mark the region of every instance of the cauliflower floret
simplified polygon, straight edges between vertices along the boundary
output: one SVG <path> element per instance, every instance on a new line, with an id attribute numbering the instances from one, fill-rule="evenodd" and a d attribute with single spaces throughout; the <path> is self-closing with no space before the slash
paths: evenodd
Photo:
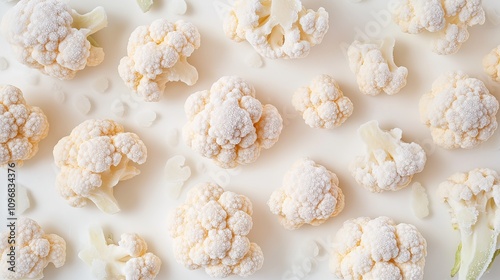
<path id="1" fill-rule="evenodd" d="M 104 57 L 103 49 L 97 46 L 90 36 L 96 32 L 107 26 L 107 17 L 103 7 L 98 7 L 86 14 L 80 15 L 63 1 L 55 0 L 21 0 L 3 16 L 1 28 L 6 39 L 11 45 L 19 61 L 32 68 L 38 69 L 43 73 L 62 80 L 72 79 L 79 70 L 83 70 L 87 66 L 97 66 L 103 61 Z"/>
<path id="2" fill-rule="evenodd" d="M 157 19 L 150 24 L 137 27 L 130 36 L 127 47 L 127 56 L 122 58 L 118 67 L 119 74 L 128 88 L 138 95 L 144 100 L 150 102 L 158 102 L 165 89 L 167 83 L 173 81 L 181 81 L 189 85 L 195 84 L 198 79 L 198 73 L 195 67 L 188 63 L 187 59 L 200 45 L 200 35 L 195 25 L 191 23 L 180 20 L 173 23 L 165 19 Z"/>
<path id="3" fill-rule="evenodd" d="M 438 145 L 447 149 L 464 148 L 471 148 L 485 141 L 492 136 L 498 125 L 496 119 L 496 115 L 499 108 L 499 104 L 496 98 L 490 94 L 488 90 L 482 81 L 478 79 L 469 77 L 466 73 L 458 71 L 442 75 L 433 83 L 431 91 L 423 95 L 420 101 L 420 114 L 421 120 L 426 126 L 430 128 L 433 141 Z"/>
<path id="4" fill-rule="evenodd" d="M 483 58 L 482 64 L 485 71 L 492 79 L 498 82 L 500 82 L 500 45 L 499 45 Z"/>
<path id="5" fill-rule="evenodd" d="M 195 187 L 188 192 L 185 204 L 175 209 L 170 218 L 170 234 L 173 238 L 174 252 L 177 261 L 189 269 L 205 268 L 206 272 L 212 277 L 223 278 L 231 275 L 248 276 L 253 274 L 262 267 L 264 259 L 261 248 L 256 244 L 250 242 L 247 236 L 253 226 L 252 217 L 252 204 L 246 196 L 224 190 L 216 184 L 205 183 Z"/>
<path id="6" fill-rule="evenodd" d="M 151 280 L 155 279 L 161 267 L 161 259 L 152 253 L 148 252 L 147 244 L 144 239 L 137 234 L 130 233 L 122 234 L 118 245 L 111 243 L 114 241 L 105 238 L 104 234 L 101 228 L 91 228 L 89 231 L 89 243 L 78 255 L 91 269 L 95 279 L 104 280 L 116 279 L 135 280 Z"/>
<path id="7" fill-rule="evenodd" d="M 300 0 L 236 0 L 231 3 L 232 7 L 225 17 L 223 25 L 226 36 L 236 42 L 247 40 L 259 54 L 265 57 L 273 59 L 280 58 L 301 58 L 308 55 L 312 46 L 320 44 L 328 29 L 328 14 L 324 8 L 319 8 L 317 12 L 303 7 Z"/>
<path id="8" fill-rule="evenodd" d="M 113 194 L 113 187 L 117 185 L 119 181 L 129 179 L 141 173 L 131 162 L 141 164 L 145 162 L 147 157 L 147 148 L 135 133 L 125 132 L 122 126 L 111 120 L 87 120 L 74 128 L 70 135 L 63 138 L 56 144 L 53 152 L 56 166 L 61 169 L 57 177 L 56 183 L 59 193 L 73 207 L 84 207 L 89 199 L 94 202 L 99 209 L 107 213 L 115 213 L 120 210 Z"/>
<path id="9" fill-rule="evenodd" d="M 344 196 L 339 186 L 339 180 L 335 173 L 309 159 L 302 159 L 297 161 L 285 175 L 283 181 L 283 187 L 273 192 L 268 202 L 270 209 L 273 214 L 278 215 L 281 223 L 285 228 L 291 230 L 299 228 L 304 224 L 310 224 L 316 226 L 323 224 L 326 220 L 339 214 L 344 209 Z"/>
<path id="10" fill-rule="evenodd" d="M 63 266 L 66 259 L 66 243 L 64 239 L 55 234 L 46 234 L 36 221 L 23 216 L 21 216 L 15 222 L 11 222 L 12 228 L 8 227 L 8 229 L 0 234 L 0 276 L 5 280 L 23 280 L 32 279 L 37 280 L 44 278 L 43 271 L 49 263 L 53 263 L 56 268 Z M 11 254 L 15 254 L 15 262 L 11 258 Z M 14 271 L 10 270 L 9 267 L 15 267 Z M 11 230 L 18 231 L 12 234 Z M 15 251 L 10 250 L 15 246 Z"/>
<path id="11" fill-rule="evenodd" d="M 398 190 L 406 186 L 411 182 L 413 175 L 422 171 L 425 165 L 426 159 L 426 154 L 422 147 L 416 143 L 408 143 L 401 141 L 402 135 L 402 130 L 398 128 L 386 131 L 380 129 L 377 121 L 371 121 L 362 125 L 358 131 L 363 141 L 367 146 L 367 150 L 365 155 L 356 157 L 349 167 L 350 172 L 357 182 L 365 188 L 373 192 L 380 192 L 389 190 L 394 191 Z"/>
<path id="12" fill-rule="evenodd" d="M 197 92 L 188 97 L 185 104 L 185 110 L 188 121 L 183 130 L 183 136 L 188 146 L 205 157 L 213 159 L 215 163 L 224 168 L 232 168 L 242 164 L 247 164 L 255 161 L 260 154 L 261 149 L 267 149 L 273 146 L 278 139 L 283 126 L 282 118 L 276 108 L 270 104 L 262 105 L 255 97 L 255 89 L 242 79 L 235 76 L 224 76 L 213 84 L 210 90 Z"/>
<path id="13" fill-rule="evenodd" d="M 37 107 L 33 107 L 27 104 L 24 98 L 21 90 L 16 87 L 9 85 L 0 85 L 0 165 L 4 166 L 9 162 L 15 162 L 19 165 L 22 165 L 24 161 L 33 157 L 38 152 L 38 143 L 47 136 L 49 128 L 49 124 L 45 115 L 41 109 Z"/>
<path id="14" fill-rule="evenodd" d="M 330 261 L 330 270 L 340 279 L 352 279 L 419 280 L 423 279 L 427 244 L 425 239 L 413 225 L 402 223 L 397 224 L 391 219 L 387 217 L 379 217 L 372 219 L 365 217 L 347 220 L 336 234 L 331 244 L 332 250 Z"/>
<path id="15" fill-rule="evenodd" d="M 353 105 L 350 99 L 344 95 L 336 81 L 329 75 L 323 74 L 313 79 L 308 87 L 302 87 L 297 90 L 293 96 L 292 103 L 296 110 L 301 113 L 307 125 L 314 128 L 321 128 L 328 129 L 340 126 L 353 112 Z"/>
<path id="16" fill-rule="evenodd" d="M 377 43 L 363 43 L 355 40 L 349 47 L 347 53 L 351 71 L 355 74 L 360 91 L 364 94 L 374 96 L 384 92 L 390 95 L 398 93 L 406 84 L 408 72 L 407 68 L 402 66 L 396 66 L 393 55 L 393 51 L 395 43 L 394 38 L 389 38 Z"/>

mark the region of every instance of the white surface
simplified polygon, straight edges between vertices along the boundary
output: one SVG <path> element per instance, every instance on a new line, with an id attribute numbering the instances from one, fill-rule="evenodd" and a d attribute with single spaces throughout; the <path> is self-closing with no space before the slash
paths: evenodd
<path id="1" fill-rule="evenodd" d="M 91 280 L 90 272 L 76 254 L 83 246 L 88 225 L 99 225 L 116 237 L 125 232 L 137 232 L 147 240 L 150 250 L 160 257 L 164 263 L 157 279 L 209 279 L 203 270 L 191 271 L 177 264 L 172 253 L 172 242 L 167 231 L 167 215 L 185 199 L 186 190 L 200 182 L 211 180 L 230 190 L 245 194 L 252 200 L 254 208 L 254 226 L 248 237 L 262 247 L 265 257 L 264 267 L 249 279 L 279 279 L 291 268 L 305 243 L 316 239 L 323 242 L 340 227 L 343 221 L 360 216 L 388 215 L 397 221 L 415 224 L 428 241 L 428 252 L 425 279 L 448 279 L 459 234 L 452 230 L 446 208 L 436 197 L 436 186 L 453 173 L 479 167 L 489 167 L 500 171 L 500 132 L 475 149 L 450 151 L 433 146 L 428 129 L 419 122 L 418 102 L 421 95 L 429 90 L 434 79 L 446 71 L 460 69 L 483 80 L 496 97 L 500 98 L 500 85 L 488 80 L 481 67 L 481 58 L 500 42 L 500 3 L 496 0 L 485 0 L 484 4 L 490 17 L 484 25 L 470 28 L 470 38 L 456 55 L 440 56 L 433 53 L 425 36 L 403 34 L 398 27 L 386 18 L 385 0 L 368 0 L 358 3 L 348 0 L 302 0 L 306 7 L 316 9 L 322 5 L 330 14 L 330 29 L 321 45 L 314 47 L 307 58 L 287 61 L 266 60 L 262 68 L 250 68 L 245 60 L 253 50 L 248 44 L 231 42 L 225 36 L 211 0 L 187 0 L 187 14 L 180 16 L 171 11 L 172 0 L 156 0 L 150 12 L 143 14 L 134 0 L 71 0 L 70 4 L 81 13 L 101 4 L 108 12 L 109 26 L 94 36 L 107 53 L 102 65 L 79 72 L 74 80 L 61 82 L 18 64 L 4 39 L 0 37 L 0 57 L 7 58 L 9 67 L 0 73 L 0 84 L 10 83 L 21 88 L 30 104 L 42 107 L 50 122 L 49 136 L 41 142 L 38 154 L 17 170 L 18 182 L 29 189 L 33 205 L 25 214 L 39 222 L 47 232 L 58 234 L 67 240 L 67 263 L 58 270 L 51 265 L 45 271 L 45 280 Z M 220 169 L 190 150 L 184 143 L 173 138 L 185 122 L 183 103 L 190 93 L 206 89 L 222 75 L 239 75 L 255 86 L 260 101 L 275 105 L 284 118 L 285 126 L 277 144 L 269 150 L 265 150 L 255 163 L 232 170 Z M 114 193 L 123 211 L 113 215 L 103 214 L 92 203 L 84 208 L 71 208 L 56 192 L 52 149 L 59 139 L 69 134 L 73 127 L 88 118 L 112 118 L 125 125 L 126 129 L 137 133 L 147 144 L 149 155 L 140 175 L 117 186 Z M 145 103 L 132 98 L 117 73 L 118 60 L 125 55 L 128 36 L 137 25 L 149 23 L 162 16 L 172 20 L 185 19 L 197 24 L 201 34 L 201 46 L 189 60 L 199 70 L 199 81 L 192 88 L 180 83 L 169 84 L 160 103 Z M 392 193 L 373 194 L 358 186 L 348 171 L 348 164 L 364 148 L 356 133 L 360 124 L 377 118 L 382 128 L 400 127 L 403 131 L 403 140 L 419 142 L 429 154 L 425 170 L 413 178 L 426 186 L 429 195 L 431 216 L 422 220 L 416 219 L 411 210 L 411 187 Z M 305 155 L 337 173 L 346 198 L 346 207 L 339 215 L 318 227 L 306 226 L 294 231 L 286 231 L 265 205 L 272 191 L 280 186 L 283 175 L 295 160 Z M 379 38 L 392 35 L 396 38 L 395 63 L 409 68 L 408 84 L 398 95 L 363 96 L 359 91 L 342 50 L 356 37 Z M 355 106 L 354 113 L 341 127 L 328 131 L 309 128 L 291 107 L 291 97 L 295 89 L 308 84 L 312 78 L 323 73 L 332 74 Z M 178 201 L 171 197 L 163 179 L 163 169 L 168 158 L 178 154 L 184 155 L 193 172 Z M 308 279 L 334 279 L 328 271 L 328 258 L 313 265 Z M 151 127 L 142 127 L 135 120 L 137 113 L 144 110 L 153 110 L 159 115 Z M 93 109 L 85 116 L 74 109 L 73 104 L 82 95 L 88 96 Z M 109 78 L 110 86 L 105 95 L 94 91 L 92 86 L 103 77 Z M 110 110 L 111 102 L 122 99 L 126 108 L 123 117 L 118 117 Z M 499 279 L 500 261 L 496 260 L 493 270 L 482 279 Z M 0 17 L 14 3 L 0 2 Z M 66 94 L 64 100 L 53 91 L 58 88 Z M 6 207 L 2 198 L 0 213 L 5 216 Z M 4 170 L 0 182 L 6 182 Z"/>

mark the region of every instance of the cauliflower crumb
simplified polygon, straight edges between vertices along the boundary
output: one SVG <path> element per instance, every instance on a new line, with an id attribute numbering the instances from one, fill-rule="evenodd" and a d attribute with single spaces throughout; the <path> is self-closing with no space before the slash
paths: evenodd
<path id="1" fill-rule="evenodd" d="M 109 79 L 105 78 L 106 77 L 101 77 L 94 81 L 94 82 L 92 86 L 93 90 L 97 92 L 98 93 L 105 93 L 109 88 Z"/>
<path id="2" fill-rule="evenodd" d="M 177 155 L 168 159 L 165 165 L 164 170 L 164 176 L 166 180 L 167 187 L 172 195 L 176 200 L 180 195 L 185 182 L 188 180 L 191 175 L 191 170 L 189 166 L 185 166 L 185 157 L 181 155 Z"/>
<path id="3" fill-rule="evenodd" d="M 253 68 L 261 68 L 264 64 L 264 63 L 261 56 L 257 53 L 255 52 L 253 52 L 247 56 L 245 60 L 246 65 Z"/>
<path id="4" fill-rule="evenodd" d="M 491 52 L 484 57 L 482 62 L 485 72 L 494 80 L 498 82 L 500 82 L 500 45 L 495 48 L 491 50 Z"/>
<path id="5" fill-rule="evenodd" d="M 123 117 L 125 114 L 125 104 L 119 99 L 115 99 L 111 104 L 110 109 L 113 114 L 118 117 Z"/>
<path id="6" fill-rule="evenodd" d="M 415 182 L 412 184 L 411 203 L 412 209 L 414 214 L 417 218 L 422 219 L 428 216 L 429 214 L 429 202 L 426 190 L 419 182 Z"/>
<path id="7" fill-rule="evenodd" d="M 75 96 L 74 103 L 73 102 L 74 107 L 80 114 L 85 115 L 89 114 L 92 108 L 92 104 L 90 100 L 86 95 L 82 94 Z"/>
<path id="8" fill-rule="evenodd" d="M 143 110 L 137 113 L 136 118 L 137 123 L 141 126 L 144 127 L 151 127 L 157 118 L 157 114 L 155 111 L 148 109 L 145 110 Z"/>
<path id="9" fill-rule="evenodd" d="M 172 9 L 175 14 L 180 15 L 185 15 L 187 11 L 187 4 L 185 0 L 174 0 L 172 1 L 173 7 Z"/>

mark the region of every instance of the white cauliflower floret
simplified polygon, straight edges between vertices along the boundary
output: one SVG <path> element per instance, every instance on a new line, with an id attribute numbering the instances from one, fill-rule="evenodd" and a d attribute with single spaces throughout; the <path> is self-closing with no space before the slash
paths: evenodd
<path id="1" fill-rule="evenodd" d="M 255 97 L 255 89 L 242 79 L 235 76 L 224 76 L 213 84 L 210 90 L 197 92 L 188 97 L 185 104 L 185 110 L 188 121 L 183 130 L 183 136 L 188 146 L 205 157 L 213 159 L 218 165 L 224 168 L 232 168 L 242 164 L 247 164 L 255 161 L 260 154 L 261 149 L 267 149 L 273 146 L 278 139 L 283 126 L 282 118 L 276 108 L 270 104 L 262 105 Z"/>
<path id="2" fill-rule="evenodd" d="M 483 58 L 482 64 L 485 71 L 492 79 L 498 82 L 500 82 L 500 45 L 499 45 Z"/>
<path id="3" fill-rule="evenodd" d="M 72 79 L 78 70 L 82 70 L 87 66 L 97 66 L 103 61 L 104 57 L 103 49 L 97 46 L 95 42 L 90 36 L 108 25 L 105 11 L 101 6 L 86 14 L 80 15 L 63 1 L 55 0 L 21 0 L 2 17 L 2 30 L 5 37 L 12 47 L 19 61 L 32 68 L 38 69 L 43 73 L 62 80 Z"/>
<path id="4" fill-rule="evenodd" d="M 43 271 L 49 263 L 53 263 L 56 268 L 63 266 L 66 259 L 66 243 L 64 239 L 55 234 L 46 234 L 36 221 L 23 216 L 18 218 L 15 224 L 16 231 L 13 235 L 10 228 L 0 234 L 0 276 L 5 280 L 24 280 L 31 279 L 38 280 L 44 278 Z M 15 256 L 13 263 L 11 263 L 12 259 L 9 255 L 14 252 Z M 14 272 L 8 269 L 12 266 L 15 267 Z M 15 247 L 15 251 L 11 251 L 11 246 Z"/>
<path id="5" fill-rule="evenodd" d="M 21 90 L 14 86 L 8 85 L 0 85 L 0 165 L 5 165 L 9 162 L 15 162 L 19 165 L 22 165 L 24 161 L 33 157 L 38 152 L 38 143 L 47 136 L 49 128 L 49 124 L 45 115 L 41 109 L 37 107 L 33 107 L 27 104 L 24 98 Z"/>
<path id="6" fill-rule="evenodd" d="M 396 280 L 423 280 L 427 244 L 425 239 L 413 225 L 402 223 L 397 224 L 391 219 L 387 217 L 380 217 L 373 219 L 366 217 L 347 220 L 336 234 L 332 242 L 332 251 L 330 261 L 330 270 L 340 279 L 373 279 Z"/>
<path id="7" fill-rule="evenodd" d="M 401 141 L 402 135 L 402 130 L 398 128 L 386 131 L 380 129 L 377 121 L 371 121 L 364 124 L 359 128 L 358 132 L 367 147 L 366 155 L 356 157 L 349 167 L 350 172 L 357 182 L 365 188 L 373 192 L 380 192 L 389 190 L 394 191 L 398 190 L 406 186 L 411 182 L 413 175 L 422 171 L 425 165 L 426 159 L 426 154 L 422 147 L 416 143 L 408 143 Z"/>
<path id="8" fill-rule="evenodd" d="M 498 125 L 496 119 L 496 115 L 499 108 L 499 104 L 497 100 L 488 90 L 482 81 L 478 79 L 470 77 L 464 73 L 459 71 L 446 74 L 440 77 L 433 83 L 431 91 L 423 95 L 420 101 L 420 114 L 421 120 L 426 126 L 430 128 L 433 141 L 438 145 L 447 149 L 464 148 L 471 148 L 487 140 L 492 136 Z"/>
<path id="9" fill-rule="evenodd" d="M 395 41 L 393 37 L 377 43 L 363 43 L 355 40 L 349 47 L 347 53 L 351 71 L 355 74 L 360 91 L 364 94 L 374 96 L 384 92 L 390 95 L 398 93 L 406 84 L 408 72 L 407 68 L 402 66 L 396 66 L 393 56 L 393 52 Z"/>
<path id="10" fill-rule="evenodd" d="M 159 101 L 165 89 L 167 83 L 173 81 L 181 81 L 189 85 L 195 84 L 198 79 L 198 73 L 195 67 L 188 63 L 187 59 L 200 45 L 200 35 L 195 25 L 191 23 L 180 20 L 173 23 L 165 19 L 157 19 L 150 24 L 137 27 L 130 36 L 127 47 L 127 56 L 122 58 L 118 67 L 119 75 L 124 81 L 127 87 L 146 101 L 151 102 Z"/>
<path id="11" fill-rule="evenodd" d="M 223 278 L 231 275 L 248 276 L 253 274 L 262 267 L 264 259 L 261 248 L 256 244 L 250 242 L 247 236 L 253 226 L 252 217 L 252 204 L 246 196 L 224 190 L 216 184 L 204 183 L 190 190 L 187 195 L 186 202 L 175 210 L 170 220 L 170 234 L 173 238 L 174 246 L 174 253 L 177 261 L 189 269 L 205 268 L 206 272 L 212 277 Z"/>
<path id="12" fill-rule="evenodd" d="M 115 213 L 119 211 L 118 204 L 113 195 L 113 189 L 119 181 L 129 179 L 141 173 L 131 162 L 141 164 L 145 162 L 147 157 L 147 151 L 146 147 L 136 134 L 124 131 L 122 126 L 111 120 L 87 120 L 74 128 L 70 135 L 63 138 L 55 145 L 53 153 L 56 165 L 61 169 L 57 177 L 56 185 L 61 196 L 73 207 L 83 207 L 90 199 L 102 211 L 108 213 Z"/>
<path id="13" fill-rule="evenodd" d="M 301 58 L 308 55 L 312 46 L 320 44 L 329 28 L 328 21 L 328 14 L 324 8 L 319 8 L 316 12 L 310 9 L 303 7 L 300 0 L 236 0 L 231 2 L 232 6 L 231 9 L 224 19 L 224 31 L 227 37 L 237 42 L 247 40 L 259 54 L 265 57 L 273 59 L 280 58 Z"/>
<path id="14" fill-rule="evenodd" d="M 336 81 L 329 75 L 323 74 L 313 79 L 308 87 L 301 87 L 293 95 L 292 103 L 296 110 L 301 113 L 307 125 L 314 128 L 323 128 L 328 129 L 340 126 L 353 112 L 353 105 L 350 99 L 344 95 Z"/>
<path id="15" fill-rule="evenodd" d="M 137 234 L 130 233 L 122 234 L 118 245 L 111 243 L 114 241 L 105 238 L 104 234 L 101 228 L 93 228 L 89 230 L 89 243 L 78 255 L 87 265 L 91 267 L 92 273 L 95 279 L 104 280 L 118 279 L 131 280 L 151 280 L 155 279 L 161 267 L 161 260 L 155 255 L 148 251 L 147 244 L 144 239 Z"/>
<path id="16" fill-rule="evenodd" d="M 339 186 L 339 181 L 337 175 L 311 160 L 307 159 L 302 159 L 297 161 L 285 175 L 283 181 L 283 187 L 273 192 L 268 202 L 270 209 L 273 214 L 278 215 L 281 223 L 285 228 L 290 230 L 299 228 L 304 224 L 310 224 L 316 226 L 323 224 L 326 220 L 339 214 L 344 209 L 344 196 Z"/>

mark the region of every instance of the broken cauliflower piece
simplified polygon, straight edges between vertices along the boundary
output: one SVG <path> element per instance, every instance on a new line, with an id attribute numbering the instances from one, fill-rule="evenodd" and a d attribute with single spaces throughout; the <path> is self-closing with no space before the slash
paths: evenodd
<path id="1" fill-rule="evenodd" d="M 414 142 L 408 143 L 401 141 L 402 135 L 402 130 L 398 128 L 387 131 L 380 129 L 377 121 L 371 121 L 364 124 L 359 128 L 358 132 L 367 147 L 366 155 L 356 157 L 349 167 L 350 172 L 357 182 L 359 184 L 371 192 L 396 191 L 406 186 L 411 182 L 413 175 L 422 171 L 425 165 L 426 159 L 426 154 L 422 147 Z"/>
<path id="2" fill-rule="evenodd" d="M 304 224 L 309 224 L 316 226 L 323 224 L 326 220 L 339 214 L 344 209 L 344 196 L 339 186 L 339 181 L 337 175 L 320 165 L 309 159 L 301 159 L 294 163 L 290 170 L 285 175 L 283 181 L 283 187 L 273 192 L 267 204 L 273 214 L 278 215 L 281 223 L 285 228 L 291 230 L 299 228 Z"/>
<path id="3" fill-rule="evenodd" d="M 231 3 L 232 7 L 225 17 L 223 25 L 226 36 L 235 42 L 248 41 L 257 52 L 264 57 L 273 59 L 280 58 L 301 58 L 308 55 L 312 46 L 320 44 L 328 30 L 328 14 L 324 8 L 320 8 L 316 11 L 304 8 L 300 0 L 236 0 Z"/>
<path id="4" fill-rule="evenodd" d="M 492 79 L 498 82 L 500 82 L 500 45 L 499 45 L 483 58 L 482 64 L 485 71 Z"/>
<path id="5" fill-rule="evenodd" d="M 84 207 L 90 199 L 102 211 L 108 213 L 115 213 L 120 210 L 117 202 L 113 195 L 113 188 L 122 180 L 130 179 L 141 172 L 130 163 L 144 164 L 148 155 L 146 147 L 136 134 L 124 131 L 122 126 L 111 120 L 91 120 L 85 121 L 73 129 L 70 135 L 63 138 L 55 145 L 53 153 L 56 165 L 60 170 L 57 176 L 56 183 L 60 195 L 73 207 Z"/>
<path id="6" fill-rule="evenodd" d="M 195 187 L 188 192 L 186 202 L 175 210 L 170 218 L 170 234 L 173 238 L 174 252 L 177 262 L 192 270 L 202 268 L 212 277 L 223 278 L 231 275 L 248 276 L 253 274 L 263 266 L 264 258 L 261 248 L 256 243 L 251 243 L 247 237 L 253 225 L 252 218 L 252 204 L 246 196 L 227 191 L 215 184 L 205 183 Z"/>
<path id="7" fill-rule="evenodd" d="M 183 130 L 183 137 L 188 146 L 205 157 L 213 159 L 216 164 L 224 168 L 233 168 L 241 164 L 246 164 L 254 162 L 260 154 L 261 150 L 270 148 L 277 142 L 283 126 L 283 121 L 277 109 L 270 104 L 262 105 L 255 97 L 255 89 L 241 78 L 234 76 L 224 76 L 212 85 L 211 89 L 194 93 L 185 101 L 185 110 L 188 121 Z"/>

